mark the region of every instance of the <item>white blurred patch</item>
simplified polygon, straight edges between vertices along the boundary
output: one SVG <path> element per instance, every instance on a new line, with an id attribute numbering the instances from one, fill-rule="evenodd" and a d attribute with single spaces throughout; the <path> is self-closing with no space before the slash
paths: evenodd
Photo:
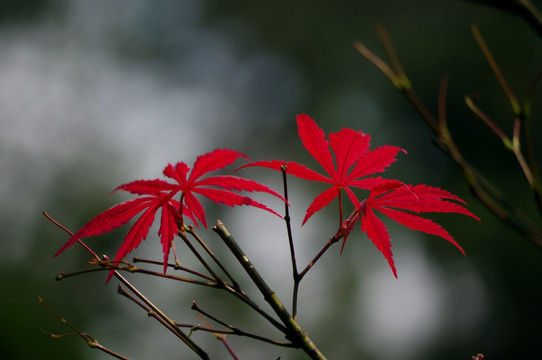
<path id="1" fill-rule="evenodd" d="M 393 239 L 395 260 L 399 278 L 395 280 L 384 258 L 380 265 L 375 266 L 366 274 L 359 290 L 358 301 L 357 323 L 359 327 L 359 338 L 364 347 L 379 359 L 415 359 L 439 331 L 445 308 L 444 288 L 445 289 L 444 279 L 439 273 L 437 268 L 429 262 L 421 248 L 416 245 L 416 239 Z M 404 242 L 408 242 L 408 246 L 403 245 Z"/>
<path id="2" fill-rule="evenodd" d="M 0 180 L 1 213 L 5 221 L 0 259 L 9 265 L 28 260 L 29 247 L 37 240 L 29 224 L 46 208 L 50 210 L 55 204 L 44 204 L 43 195 L 47 193 L 60 168 L 88 174 L 88 181 L 114 186 L 139 178 L 158 178 L 167 162 L 186 161 L 190 166 L 198 155 L 222 146 L 248 152 L 239 146 L 245 136 L 244 127 L 252 124 L 258 105 L 250 102 L 265 99 L 266 112 L 258 117 L 258 122 L 273 125 L 273 121 L 295 120 L 295 114 L 291 109 L 302 89 L 297 71 L 287 60 L 272 54 L 239 52 L 235 38 L 222 29 L 216 30 L 200 27 L 201 1 L 168 2 L 166 7 L 147 1 L 74 1 L 66 5 L 65 18 L 15 29 L 3 28 L 0 36 L 0 166 L 4 172 Z M 115 349 L 137 348 L 137 356 L 145 358 L 193 357 L 186 348 L 179 350 L 179 344 L 163 329 L 126 335 L 122 330 L 120 319 L 102 318 L 97 314 L 87 331 L 94 333 L 112 332 L 105 342 Z M 119 54 L 119 32 L 127 43 L 146 37 L 149 44 L 153 44 L 152 30 L 161 31 L 162 46 L 176 47 L 173 52 L 181 54 L 178 65 L 165 70 L 155 63 Z M 148 296 L 160 304 L 183 298 L 177 304 L 190 313 L 191 290 L 164 282 L 155 282 Z M 126 315 L 134 329 L 152 327 L 153 321 L 134 307 L 126 305 Z M 138 255 L 161 258 L 159 241 L 154 227 Z M 213 347 L 218 343 L 212 336 L 197 334 Z M 215 239 L 216 235 L 210 231 L 204 237 Z M 84 206 L 74 198 L 72 206 Z M 282 94 L 274 99 L 273 93 L 279 90 Z M 232 85 L 237 77 L 243 81 Z M 281 220 L 272 219 L 282 227 Z M 260 78 L 269 81 L 262 85 Z M 90 357 L 101 356 L 91 352 Z"/>

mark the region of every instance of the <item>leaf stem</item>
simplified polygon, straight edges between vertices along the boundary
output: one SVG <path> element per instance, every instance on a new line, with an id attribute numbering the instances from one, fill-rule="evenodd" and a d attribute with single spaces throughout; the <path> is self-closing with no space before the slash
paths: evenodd
<path id="1" fill-rule="evenodd" d="M 293 283 L 292 300 L 292 315 L 295 320 L 297 316 L 297 308 L 300 279 L 297 267 L 297 261 L 291 226 L 291 219 L 289 211 L 288 198 L 287 175 L 287 165 L 282 165 L 281 169 L 283 181 L 284 196 L 285 200 L 285 212 L 284 219 L 286 226 L 289 245 L 291 259 L 292 273 L 294 284 Z"/>
<path id="2" fill-rule="evenodd" d="M 338 192 L 338 197 L 339 215 L 339 226 L 342 224 L 343 220 L 343 210 L 342 193 L 342 189 L 340 188 Z"/>
<path id="3" fill-rule="evenodd" d="M 299 275 L 299 277 L 301 280 L 312 267 L 321 257 L 329 248 L 329 247 L 335 243 L 339 240 L 334 237 L 332 237 L 324 246 L 308 265 L 305 268 Z"/>
<path id="4" fill-rule="evenodd" d="M 299 282 L 306 274 L 331 246 L 332 245 L 337 242 L 341 239 L 346 239 L 352 230 L 355 224 L 359 218 L 361 214 L 365 211 L 366 207 L 366 200 L 363 200 L 360 204 L 360 206 L 352 212 L 348 219 L 341 223 L 338 230 L 334 236 L 330 239 L 313 259 L 299 275 Z"/>

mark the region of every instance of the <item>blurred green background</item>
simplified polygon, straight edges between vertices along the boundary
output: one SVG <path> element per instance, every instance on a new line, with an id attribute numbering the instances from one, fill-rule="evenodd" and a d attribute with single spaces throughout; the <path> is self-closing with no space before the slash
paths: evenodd
<path id="1" fill-rule="evenodd" d="M 116 294 L 116 281 L 104 286 L 105 274 L 99 273 L 55 282 L 55 275 L 84 268 L 89 256 L 77 246 L 53 260 L 52 255 L 68 237 L 41 216 L 44 209 L 73 231 L 124 196 L 107 197 L 114 187 L 137 178 L 155 179 L 168 162 L 184 161 L 191 164 L 197 155 L 222 146 L 245 152 L 254 160 L 291 159 L 316 167 L 297 139 L 294 115 L 307 112 L 329 133 L 348 126 L 371 134 L 373 146 L 388 144 L 407 148 L 387 174 L 408 183 L 422 183 L 447 189 L 466 199 L 482 223 L 456 215 L 436 217 L 466 250 L 466 258 L 443 240 L 424 236 L 389 223 L 399 279 L 394 278 L 384 258 L 358 229 L 350 238 L 343 255 L 333 248 L 301 284 L 299 321 L 329 359 L 405 360 L 464 359 L 481 352 L 489 359 L 534 359 L 542 356 L 542 252 L 495 219 L 472 196 L 457 167 L 432 144 L 432 134 L 407 101 L 396 92 L 383 75 L 351 47 L 357 39 L 387 60 L 375 26 L 385 25 L 415 89 L 431 110 L 436 111 L 438 82 L 443 72 L 450 75 L 448 119 L 458 144 L 474 165 L 501 187 L 503 192 L 540 223 L 526 184 L 510 154 L 501 149 L 498 139 L 464 104 L 465 94 L 480 93 L 477 103 L 511 135 L 513 116 L 504 94 L 469 30 L 472 21 L 477 24 L 520 100 L 542 66 L 541 38 L 519 17 L 472 2 L 452 0 L 326 1 L 101 1 L 18 0 L 0 4 L 0 231 L 1 317 L 0 352 L 2 359 L 109 359 L 105 354 L 89 348 L 78 338 L 50 339 L 40 329 L 60 334 L 70 332 L 35 300 L 38 295 L 80 330 L 92 334 L 103 344 L 132 359 L 194 359 L 188 349 L 128 300 Z M 210 206 L 209 221 L 221 218 L 286 305 L 290 303 L 291 277 L 283 222 L 254 209 L 224 209 Z M 179 322 L 199 322 L 189 308 L 193 300 L 209 311 L 246 330 L 259 331 L 262 322 L 219 293 L 139 276 L 128 276 L 143 292 Z M 336 230 L 336 211 L 330 207 L 300 227 L 305 209 L 322 187 L 292 180 L 290 185 L 293 225 L 301 264 L 306 264 Z M 228 337 L 241 359 L 304 359 L 304 354 L 238 338 Z M 115 253 L 125 228 L 88 242 L 99 253 Z M 231 358 L 211 334 L 196 333 L 193 338 L 208 350 L 213 359 Z M 162 259 L 154 228 L 145 242 L 135 255 Z M 280 190 L 278 174 L 251 169 L 243 174 Z M 536 146 L 542 138 L 539 90 L 533 101 L 533 133 Z M 202 236 L 221 253 L 225 253 L 214 233 L 201 230 Z M 260 295 L 253 289 L 252 296 L 263 304 Z M 280 212 L 280 203 L 269 203 Z"/>

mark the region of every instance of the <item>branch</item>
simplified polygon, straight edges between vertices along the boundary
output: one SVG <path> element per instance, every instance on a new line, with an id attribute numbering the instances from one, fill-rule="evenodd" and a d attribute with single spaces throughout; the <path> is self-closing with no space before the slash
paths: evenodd
<path id="1" fill-rule="evenodd" d="M 438 144 L 441 150 L 451 158 L 461 169 L 473 192 L 484 205 L 504 222 L 520 233 L 527 239 L 538 247 L 542 247 L 542 231 L 521 211 L 513 206 L 500 195 L 492 184 L 475 170 L 465 159 L 455 143 L 446 123 L 446 93 L 448 81 L 446 75 L 442 78 L 439 91 L 439 114 L 438 118 L 433 115 L 418 97 L 411 86 L 409 81 L 399 80 L 406 77 L 395 54 L 385 28 L 379 27 L 379 33 L 393 61 L 395 69 L 393 70 L 387 65 L 383 67 L 384 62 L 359 42 L 353 43 L 356 50 L 378 68 L 383 71 L 397 89 L 403 93 L 437 136 Z M 496 74 L 505 90 L 512 105 L 517 102 L 510 91 L 506 90 L 507 84 L 502 75 Z M 489 61 L 495 70 L 496 62 Z M 489 53 L 484 51 L 486 58 Z M 408 87 L 400 84 L 409 84 Z"/>
<path id="2" fill-rule="evenodd" d="M 151 309 L 158 314 L 158 315 L 165 323 L 169 325 L 168 328 L 177 336 L 192 350 L 200 357 L 205 360 L 209 359 L 209 355 L 193 341 L 180 329 L 176 327 L 174 321 L 169 318 L 158 308 L 151 302 L 116 270 L 114 270 L 114 275 Z M 93 254 L 95 258 L 94 261 L 101 266 L 109 270 L 112 268 L 107 257 L 105 255 L 103 260 L 98 257 L 93 251 L 80 240 L 77 241 L 82 244 L 87 250 Z M 56 221 L 45 212 L 43 212 L 46 217 L 56 225 L 66 232 L 73 237 L 73 233 Z M 64 276 L 56 279 L 59 280 L 66 276 L 64 273 Z M 131 269 L 131 267 L 125 270 Z"/>
<path id="3" fill-rule="evenodd" d="M 292 315 L 294 319 L 297 317 L 297 306 L 298 298 L 299 286 L 301 279 L 298 272 L 297 265 L 297 261 L 291 226 L 291 219 L 289 211 L 288 193 L 287 178 L 287 164 L 281 166 L 281 168 L 283 183 L 284 198 L 286 199 L 284 206 L 285 206 L 285 212 L 284 219 L 286 227 L 289 245 L 291 261 L 292 273 L 294 283 L 293 287 L 292 296 Z"/>
<path id="4" fill-rule="evenodd" d="M 52 338 L 61 338 L 69 336 L 80 336 L 87 344 L 91 348 L 100 350 L 116 358 L 123 360 L 129 360 L 128 358 L 121 355 L 115 352 L 100 344 L 94 337 L 87 333 L 83 333 L 78 330 L 66 320 L 57 313 L 48 305 L 45 302 L 39 295 L 36 300 L 41 303 L 48 311 L 56 317 L 64 324 L 70 328 L 75 333 L 60 335 L 51 333 L 41 330 L 44 333 Z"/>
<path id="5" fill-rule="evenodd" d="M 481 3 L 485 5 L 494 7 L 499 9 L 519 16 L 523 18 L 533 29 L 541 38 L 542 36 L 542 15 L 541 13 L 530 0 L 470 0 L 468 1 Z"/>
<path id="6" fill-rule="evenodd" d="M 181 324 L 177 324 L 178 326 L 189 327 L 191 328 L 191 331 L 198 330 L 206 331 L 216 333 L 223 334 L 227 334 L 247 337 L 275 345 L 283 347 L 294 347 L 293 343 L 287 343 L 281 342 L 274 340 L 255 334 L 248 332 L 227 323 L 210 314 L 199 307 L 195 301 L 194 301 L 191 308 L 196 311 L 214 321 L 227 328 L 229 330 L 223 330 L 212 328 L 210 326 L 206 328 L 201 326 L 193 325 Z"/>
<path id="7" fill-rule="evenodd" d="M 118 279 L 149 308 L 161 319 L 160 322 L 165 325 L 169 329 L 202 359 L 206 360 L 210 359 L 207 353 L 202 349 L 192 340 L 182 330 L 176 326 L 174 321 L 168 317 L 157 307 L 129 282 L 116 270 L 114 272 L 115 277 Z"/>
<path id="8" fill-rule="evenodd" d="M 325 360 L 324 356 L 308 336 L 302 329 L 282 304 L 276 295 L 265 282 L 256 269 L 234 239 L 230 234 L 221 221 L 218 221 L 217 225 L 212 228 L 219 235 L 242 266 L 253 282 L 258 288 L 268 303 L 279 317 L 287 329 L 286 336 L 294 345 L 304 350 L 307 355 L 312 359 Z"/>

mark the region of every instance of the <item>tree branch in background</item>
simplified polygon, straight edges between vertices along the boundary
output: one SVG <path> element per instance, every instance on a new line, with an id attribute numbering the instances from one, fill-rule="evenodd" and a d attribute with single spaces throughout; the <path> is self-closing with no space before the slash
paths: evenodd
<path id="1" fill-rule="evenodd" d="M 533 29 L 542 38 L 542 14 L 538 8 L 533 4 L 531 0 L 468 0 L 472 2 L 477 2 L 489 6 L 494 7 L 506 12 L 522 17 Z"/>
<path id="2" fill-rule="evenodd" d="M 404 94 L 420 115 L 436 135 L 437 144 L 461 169 L 473 192 L 482 204 L 508 225 L 538 247 L 542 247 L 542 230 L 527 215 L 504 198 L 493 184 L 479 173 L 465 158 L 457 146 L 447 126 L 446 111 L 446 95 L 448 84 L 448 76 L 443 76 L 440 83 L 438 98 L 438 112 L 437 117 L 431 113 L 415 92 L 396 54 L 389 36 L 384 27 L 378 26 L 379 34 L 391 60 L 391 67 L 360 42 L 356 41 L 353 45 L 358 52 L 384 73 L 398 91 Z M 513 151 L 535 195 L 536 201 L 542 214 L 541 187 L 529 131 L 526 127 L 520 125 L 526 124 L 525 117 L 530 108 L 530 98 L 540 77 L 536 78 L 530 88 L 529 97 L 524 106 L 520 106 L 504 77 L 498 65 L 485 44 L 477 28 L 473 26 L 473 33 L 495 73 L 509 100 L 516 116 L 514 123 L 514 136 L 511 140 L 486 116 L 475 106 L 471 99 L 467 96 L 466 101 L 470 108 L 487 123 L 494 132 L 502 139 L 505 146 Z M 521 152 L 520 145 L 520 127 L 524 138 L 528 141 L 526 160 Z"/>

